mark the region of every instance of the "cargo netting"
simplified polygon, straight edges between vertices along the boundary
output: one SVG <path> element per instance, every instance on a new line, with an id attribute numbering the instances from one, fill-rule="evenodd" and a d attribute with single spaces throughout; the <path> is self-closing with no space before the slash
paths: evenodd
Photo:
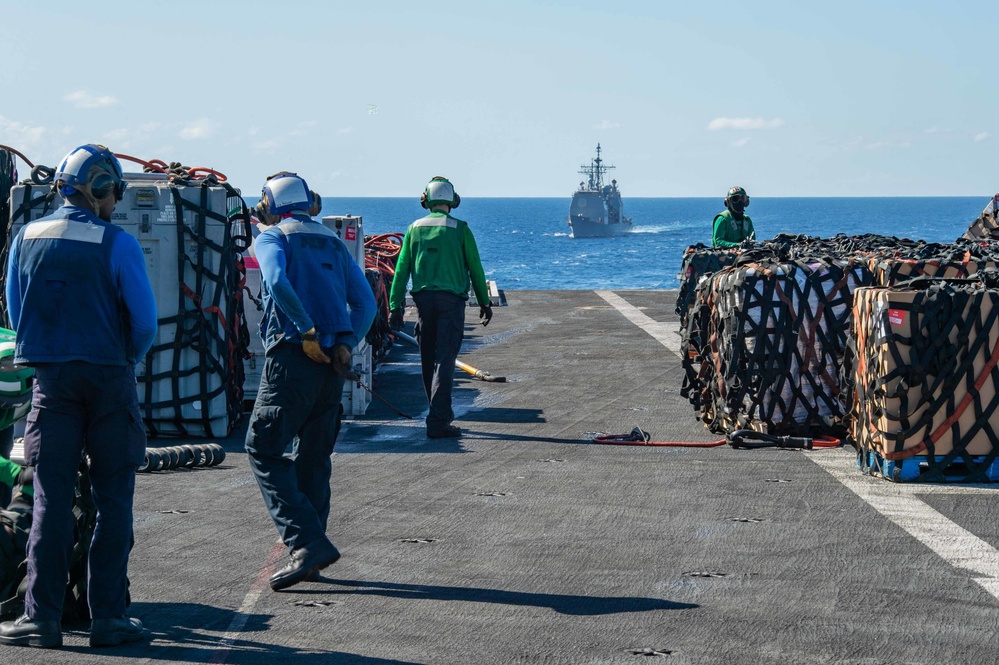
<path id="1" fill-rule="evenodd" d="M 710 431 L 725 433 L 745 429 L 771 434 L 847 436 L 850 432 L 851 379 L 844 360 L 852 341 L 855 292 L 861 287 L 889 287 L 913 278 L 970 278 L 982 270 L 994 268 L 999 257 L 999 242 L 959 240 L 951 244 L 928 243 L 874 234 L 825 238 L 782 234 L 766 242 L 746 243 L 733 251 L 694 246 L 685 253 L 676 310 L 681 319 L 684 378 L 681 390 Z"/>
<path id="2" fill-rule="evenodd" d="M 176 209 L 177 257 L 177 275 L 176 306 L 168 309 L 177 313 L 159 319 L 159 327 L 174 325 L 172 338 L 152 347 L 138 381 L 145 424 L 152 436 L 226 436 L 243 416 L 244 359 L 248 357 L 249 331 L 245 320 L 243 299 L 246 274 L 242 254 L 251 243 L 250 212 L 237 190 L 210 174 L 203 178 L 173 178 L 171 186 L 172 201 Z M 212 210 L 208 202 L 209 188 L 222 187 L 226 195 L 226 212 Z M 221 426 L 209 406 L 216 398 L 224 395 L 226 415 Z M 197 352 L 198 362 L 192 364 L 184 360 L 188 349 Z M 207 231 L 210 223 L 222 227 L 221 239 Z M 181 188 L 197 188 L 198 197 L 181 196 Z M 167 354 L 166 369 L 154 362 L 156 354 Z M 191 378 L 196 378 L 197 390 L 189 389 Z"/>
<path id="3" fill-rule="evenodd" d="M 970 225 L 963 238 L 970 240 L 995 240 L 999 239 L 999 220 L 997 220 L 997 214 L 999 214 L 999 194 L 996 194 L 983 211 Z"/>
<path id="4" fill-rule="evenodd" d="M 855 292 L 851 349 L 845 358 L 844 374 L 852 383 L 847 386 L 850 436 L 857 446 L 861 465 L 866 471 L 892 479 L 985 481 L 999 479 L 994 463 L 999 452 L 999 439 L 990 422 L 999 404 L 999 273 L 988 269 L 969 279 L 915 279 L 893 287 L 862 287 Z"/>
<path id="5" fill-rule="evenodd" d="M 140 235 L 157 298 L 159 338 L 137 371 L 138 393 L 144 423 L 150 436 L 214 437 L 227 435 L 242 418 L 243 360 L 248 357 L 249 333 L 244 316 L 243 299 L 245 280 L 245 268 L 241 254 L 250 244 L 249 211 L 238 191 L 213 173 L 196 178 L 183 168 L 174 168 L 164 186 L 169 187 L 172 243 L 168 238 Z M 11 234 L 24 224 L 54 212 L 63 202 L 50 183 L 31 180 L 21 182 L 11 210 L 3 251 L 4 270 Z M 174 261 L 177 265 L 168 285 L 155 278 L 167 266 L 160 261 Z M 152 246 L 176 246 L 175 255 L 158 258 Z M 209 190 L 221 193 L 225 205 L 209 206 Z M 123 228 L 134 236 L 140 231 L 132 225 L 124 223 Z"/>

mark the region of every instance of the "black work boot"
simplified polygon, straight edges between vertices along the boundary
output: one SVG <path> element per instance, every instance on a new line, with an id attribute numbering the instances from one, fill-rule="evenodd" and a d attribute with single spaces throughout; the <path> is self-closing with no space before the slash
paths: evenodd
<path id="1" fill-rule="evenodd" d="M 270 577 L 269 583 L 273 591 L 285 589 L 305 580 L 311 575 L 329 566 L 340 558 L 340 551 L 325 538 L 321 541 L 296 549 L 291 553 L 289 562 Z"/>
<path id="2" fill-rule="evenodd" d="M 35 621 L 25 614 L 15 620 L 0 623 L 0 645 L 26 646 L 44 648 L 50 648 L 61 647 L 63 643 L 60 621 Z"/>
<path id="3" fill-rule="evenodd" d="M 90 639 L 90 647 L 99 647 L 114 646 L 143 639 L 145 635 L 141 620 L 122 615 L 121 617 L 104 619 L 92 619 Z"/>
<path id="4" fill-rule="evenodd" d="M 441 428 L 437 429 L 427 429 L 427 436 L 430 438 L 455 438 L 461 436 L 461 429 L 456 426 L 448 424 Z"/>

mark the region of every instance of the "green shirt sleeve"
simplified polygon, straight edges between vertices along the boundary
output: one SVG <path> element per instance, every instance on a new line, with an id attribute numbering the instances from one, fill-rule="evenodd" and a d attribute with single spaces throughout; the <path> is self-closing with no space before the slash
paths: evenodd
<path id="1" fill-rule="evenodd" d="M 488 306 L 490 303 L 488 288 L 480 258 L 475 240 L 470 228 L 465 224 L 463 243 L 466 263 L 473 290 L 478 304 L 481 306 Z"/>
<path id="2" fill-rule="evenodd" d="M 412 258 L 410 236 L 412 230 L 407 230 L 402 242 L 402 246 L 395 267 L 395 272 L 391 286 L 389 304 L 390 310 L 396 309 L 402 307 L 405 302 L 405 297 L 412 267 Z"/>

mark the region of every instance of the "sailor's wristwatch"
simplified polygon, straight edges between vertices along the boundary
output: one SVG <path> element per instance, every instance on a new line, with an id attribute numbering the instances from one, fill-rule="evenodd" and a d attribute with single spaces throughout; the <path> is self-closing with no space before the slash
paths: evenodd
<path id="1" fill-rule="evenodd" d="M 308 331 L 302 334 L 301 336 L 304 341 L 317 341 L 317 332 L 315 326 Z"/>

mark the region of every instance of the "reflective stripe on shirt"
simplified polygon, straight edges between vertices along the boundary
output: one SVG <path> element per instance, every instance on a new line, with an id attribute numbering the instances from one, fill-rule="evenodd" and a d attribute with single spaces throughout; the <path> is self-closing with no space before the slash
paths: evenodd
<path id="1" fill-rule="evenodd" d="M 100 244 L 103 240 L 105 228 L 94 224 L 77 222 L 66 220 L 54 220 L 50 221 L 38 221 L 25 225 L 23 237 L 26 240 L 43 239 L 63 239 Z"/>
<path id="2" fill-rule="evenodd" d="M 425 217 L 412 223 L 411 226 L 416 227 L 440 227 L 457 228 L 457 220 L 450 217 Z"/>
<path id="3" fill-rule="evenodd" d="M 308 223 L 295 220 L 296 221 L 285 221 L 277 226 L 273 227 L 285 234 L 285 236 L 300 233 L 305 233 L 319 235 L 324 235 L 337 237 L 335 232 L 320 223 Z"/>

